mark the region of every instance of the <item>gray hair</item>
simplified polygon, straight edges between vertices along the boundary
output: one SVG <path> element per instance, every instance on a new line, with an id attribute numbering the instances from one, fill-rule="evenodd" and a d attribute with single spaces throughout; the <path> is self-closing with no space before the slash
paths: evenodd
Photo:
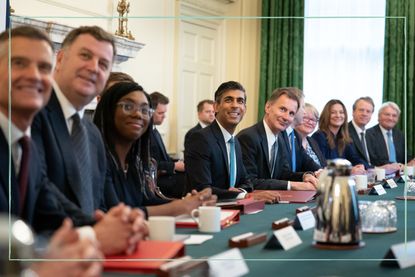
<path id="1" fill-rule="evenodd" d="M 401 112 L 401 111 L 398 105 L 395 103 L 391 101 L 390 101 L 383 103 L 380 108 L 378 112 L 378 116 L 382 113 L 385 108 L 389 107 L 396 111 L 398 114 L 399 117 Z"/>

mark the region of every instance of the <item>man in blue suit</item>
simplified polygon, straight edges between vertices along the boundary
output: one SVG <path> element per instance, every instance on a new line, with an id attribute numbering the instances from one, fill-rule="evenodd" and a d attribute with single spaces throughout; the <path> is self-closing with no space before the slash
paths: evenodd
<path id="1" fill-rule="evenodd" d="M 32 134 L 45 164 L 48 177 L 64 195 L 68 199 L 82 210 L 87 215 L 94 216 L 98 221 L 93 227 L 93 232 L 100 243 L 104 254 L 113 254 L 125 251 L 130 252 L 135 248 L 137 242 L 142 236 L 143 213 L 137 210 L 131 212 L 130 208 L 122 205 L 114 207 L 105 214 L 101 211 L 118 203 L 107 203 L 105 196 L 106 161 L 104 145 L 98 129 L 90 121 L 83 118 L 85 106 L 102 91 L 110 72 L 116 53 L 113 36 L 96 26 L 84 26 L 73 30 L 67 35 L 57 56 L 54 74 L 55 82 L 50 100 L 46 107 L 36 116 L 32 126 Z"/>
<path id="2" fill-rule="evenodd" d="M 215 93 L 215 106 L 216 119 L 211 125 L 196 132 L 190 137 L 185 146 L 185 162 L 189 165 L 186 171 L 190 187 L 199 190 L 199 191 L 207 187 L 211 187 L 213 192 L 220 199 L 225 199 L 229 198 L 238 199 L 242 199 L 252 195 L 255 199 L 264 200 L 268 202 L 273 203 L 278 200 L 279 195 L 275 192 L 265 191 L 252 193 L 253 189 L 252 183 L 247 178 L 246 171 L 242 161 L 242 153 L 238 140 L 234 137 L 234 133 L 237 126 L 242 119 L 246 111 L 246 97 L 245 90 L 242 85 L 234 81 L 228 81 L 220 85 Z"/>
<path id="3" fill-rule="evenodd" d="M 30 138 L 30 125 L 35 115 L 48 101 L 51 91 L 51 79 L 53 46 L 46 34 L 32 27 L 22 26 L 0 34 L 0 154 L 0 209 L 0 213 L 10 212 L 14 217 L 19 217 L 34 227 L 47 223 L 56 228 L 60 226 L 65 215 L 47 181 L 39 163 L 39 156 L 36 148 Z M 70 220 L 66 220 L 62 226 L 53 236 L 48 246 L 48 250 L 43 258 L 50 259 L 79 259 L 71 263 L 66 262 L 38 263 L 26 270 L 27 276 L 31 276 L 88 275 L 98 275 L 100 271 L 100 262 L 79 262 L 80 259 L 98 259 L 103 257 L 91 241 L 87 240 L 81 240 L 76 232 L 72 227 Z"/>

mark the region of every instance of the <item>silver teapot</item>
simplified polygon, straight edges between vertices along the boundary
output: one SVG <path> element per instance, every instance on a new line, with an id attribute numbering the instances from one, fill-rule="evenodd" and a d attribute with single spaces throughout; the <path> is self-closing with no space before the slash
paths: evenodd
<path id="1" fill-rule="evenodd" d="M 348 246 L 359 245 L 362 239 L 361 223 L 359 213 L 359 208 L 354 181 L 350 179 L 351 163 L 344 159 L 337 159 L 333 160 L 329 160 L 327 168 L 321 174 L 319 180 L 319 195 L 317 199 L 316 220 L 314 235 L 314 240 L 317 245 L 323 245 Z"/>

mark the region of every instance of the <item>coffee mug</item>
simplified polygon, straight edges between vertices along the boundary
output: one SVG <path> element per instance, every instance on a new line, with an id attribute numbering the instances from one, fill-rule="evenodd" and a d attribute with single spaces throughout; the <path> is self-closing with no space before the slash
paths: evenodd
<path id="1" fill-rule="evenodd" d="M 221 230 L 220 222 L 221 214 L 221 208 L 219 207 L 206 206 L 202 206 L 197 209 L 192 210 L 191 215 L 193 219 L 197 222 L 199 227 L 199 231 L 211 233 L 218 232 Z"/>
<path id="2" fill-rule="evenodd" d="M 151 216 L 148 218 L 149 226 L 149 234 L 150 240 L 167 241 L 172 241 L 174 237 L 175 233 L 175 218 L 170 216 Z"/>
<path id="3" fill-rule="evenodd" d="M 375 168 L 376 176 L 376 180 L 379 181 L 383 181 L 385 178 L 385 169 L 383 168 Z"/>
<path id="4" fill-rule="evenodd" d="M 415 167 L 413 166 L 407 166 L 406 168 L 406 172 L 408 176 L 413 177 L 415 174 Z"/>
<path id="5" fill-rule="evenodd" d="M 355 175 L 356 189 L 358 190 L 362 190 L 367 189 L 368 185 L 368 177 L 365 175 Z"/>

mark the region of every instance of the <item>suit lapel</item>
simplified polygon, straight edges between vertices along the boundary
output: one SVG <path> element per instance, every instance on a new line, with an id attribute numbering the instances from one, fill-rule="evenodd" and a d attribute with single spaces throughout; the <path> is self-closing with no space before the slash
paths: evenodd
<path id="1" fill-rule="evenodd" d="M 289 166 L 290 164 L 290 170 L 291 168 L 292 161 L 291 157 L 291 153 L 290 144 L 287 133 L 285 130 L 282 132 L 280 132 L 279 137 L 279 139 L 282 139 L 283 144 L 279 144 L 279 146 L 283 145 L 287 154 L 286 157 L 288 160 Z"/>
<path id="2" fill-rule="evenodd" d="M 169 160 L 168 156 L 167 151 L 163 142 L 160 134 L 157 129 L 156 127 L 154 130 L 154 134 L 158 145 L 159 147 L 159 149 L 161 149 L 164 160 Z"/>
<path id="3" fill-rule="evenodd" d="M 229 178 L 229 173 L 230 175 L 229 168 L 229 164 L 226 146 L 223 135 L 217 122 L 215 121 L 211 124 L 212 128 L 211 129 L 218 145 L 221 150 L 222 157 L 226 165 L 226 169 L 228 174 L 228 180 Z"/>
<path id="4" fill-rule="evenodd" d="M 5 193 L 5 198 L 9 201 L 9 183 L 10 185 L 11 191 L 10 195 L 11 199 L 11 208 L 12 214 L 20 215 L 20 203 L 18 195 L 19 195 L 18 188 L 18 184 L 14 167 L 12 160 L 9 160 L 9 148 L 8 143 L 5 136 L 0 129 L 0 153 L 2 153 L 0 160 L 0 173 L 1 183 L 3 187 L 2 189 Z"/>
<path id="5" fill-rule="evenodd" d="M 270 160 L 268 148 L 268 143 L 265 128 L 262 121 L 257 124 L 257 128 L 260 138 L 261 147 L 263 152 L 263 154 L 266 158 L 266 161 L 269 161 Z M 267 162 L 267 167 L 269 171 L 270 176 L 272 171 L 272 170 L 270 167 L 270 166 L 269 162 Z M 275 168 L 275 165 L 274 166 Z"/>
<path id="6" fill-rule="evenodd" d="M 57 140 L 58 147 L 62 154 L 62 156 L 67 173 L 68 182 L 75 196 L 77 197 L 78 203 L 82 203 L 80 192 L 83 190 L 80 188 L 81 184 L 79 170 L 76 163 L 76 158 L 71 150 L 73 148 L 68 146 L 72 144 L 65 119 L 61 108 L 58 100 L 54 92 L 47 107 L 48 113 L 48 118 L 51 123 L 51 126 L 55 135 L 60 137 Z"/>
<path id="7" fill-rule="evenodd" d="M 357 133 L 355 128 L 353 124 L 350 121 L 349 123 L 350 129 L 349 127 L 350 134 L 352 138 L 354 144 L 356 148 L 363 158 L 364 157 L 366 156 L 366 152 L 365 154 L 362 147 L 362 143 L 360 138 L 360 134 Z"/>

